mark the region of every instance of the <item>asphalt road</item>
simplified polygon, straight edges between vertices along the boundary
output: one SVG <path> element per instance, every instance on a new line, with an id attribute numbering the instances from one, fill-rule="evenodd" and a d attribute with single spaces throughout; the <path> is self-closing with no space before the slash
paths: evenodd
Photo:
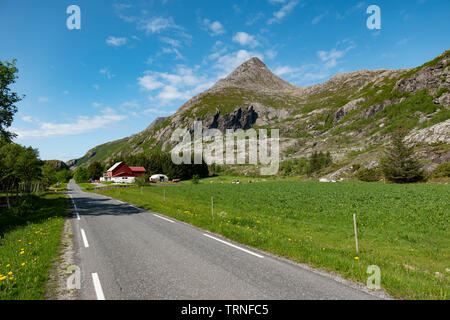
<path id="1" fill-rule="evenodd" d="M 73 230 L 75 242 L 76 260 L 81 270 L 81 287 L 78 298 L 93 300 L 97 299 L 118 300 L 127 299 L 228 300 L 242 299 L 247 300 L 358 299 L 379 299 L 350 282 L 338 280 L 330 275 L 316 272 L 297 264 L 230 241 L 167 217 L 140 209 L 114 199 L 95 194 L 82 192 L 77 184 L 69 183 L 69 194 L 74 204 Z"/>

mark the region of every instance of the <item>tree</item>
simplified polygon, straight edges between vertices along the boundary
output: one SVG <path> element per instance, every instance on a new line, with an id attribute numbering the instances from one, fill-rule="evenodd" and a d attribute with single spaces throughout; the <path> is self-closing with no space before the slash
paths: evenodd
<path id="1" fill-rule="evenodd" d="M 408 146 L 404 141 L 408 131 L 404 128 L 400 128 L 393 133 L 391 144 L 386 150 L 385 157 L 381 159 L 380 164 L 385 177 L 387 180 L 395 183 L 412 183 L 424 180 L 425 175 L 422 169 L 422 166 L 417 159 L 413 157 L 414 150 L 413 146 Z"/>
<path id="2" fill-rule="evenodd" d="M 72 173 L 71 171 L 67 169 L 62 169 L 64 170 L 57 171 L 56 174 L 56 178 L 58 182 L 63 183 L 68 183 L 72 177 Z"/>
<path id="3" fill-rule="evenodd" d="M 15 65 L 16 61 L 15 59 L 10 62 L 7 61 L 3 62 L 0 59 L 0 143 L 6 143 L 10 142 L 16 135 L 13 133 L 6 130 L 11 126 L 13 120 L 13 116 L 17 111 L 16 103 L 22 100 L 23 97 L 21 97 L 16 93 L 11 91 L 10 86 L 15 83 L 15 80 L 19 77 L 17 76 L 18 70 Z"/>
<path id="4" fill-rule="evenodd" d="M 27 148 L 15 143 L 4 143 L 0 148 L 0 189 L 6 193 L 6 198 L 8 207 L 10 206 L 9 201 L 9 194 L 15 191 L 17 196 L 21 192 L 29 193 L 33 190 L 32 183 L 41 180 L 41 161 L 38 157 L 38 151 L 30 147 Z"/>
<path id="5" fill-rule="evenodd" d="M 90 179 L 97 180 L 103 175 L 103 167 L 101 163 L 97 161 L 91 163 L 88 168 L 87 171 Z"/>
<path id="6" fill-rule="evenodd" d="M 56 169 L 52 168 L 50 165 L 46 164 L 42 166 L 42 181 L 44 188 L 47 188 L 52 185 L 56 183 L 57 181 L 56 173 Z"/>
<path id="7" fill-rule="evenodd" d="M 83 167 L 79 167 L 75 172 L 73 177 L 77 183 L 80 182 L 84 182 L 88 181 L 89 177 L 89 175 L 87 169 Z"/>

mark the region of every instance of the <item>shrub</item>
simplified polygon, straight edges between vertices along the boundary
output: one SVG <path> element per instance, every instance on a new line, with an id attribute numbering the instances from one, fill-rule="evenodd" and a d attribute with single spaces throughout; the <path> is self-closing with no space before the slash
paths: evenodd
<path id="1" fill-rule="evenodd" d="M 382 174 L 378 168 L 370 168 L 372 169 L 365 168 L 361 168 L 355 175 L 358 180 L 365 182 L 376 182 L 381 180 L 382 176 Z"/>
<path id="2" fill-rule="evenodd" d="M 440 165 L 432 172 L 431 176 L 435 178 L 441 178 L 450 177 L 450 163 L 444 163 Z"/>
<path id="3" fill-rule="evenodd" d="M 136 184 L 139 186 L 146 186 L 150 184 L 149 175 L 146 174 L 140 177 L 136 178 Z"/>
<path id="4" fill-rule="evenodd" d="M 199 184 L 200 180 L 200 179 L 199 175 L 195 174 L 197 175 L 193 175 L 192 179 L 192 183 L 196 185 Z"/>

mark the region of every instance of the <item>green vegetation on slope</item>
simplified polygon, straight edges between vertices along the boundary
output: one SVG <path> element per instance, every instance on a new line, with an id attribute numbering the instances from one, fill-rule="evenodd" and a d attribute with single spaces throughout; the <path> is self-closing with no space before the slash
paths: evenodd
<path id="1" fill-rule="evenodd" d="M 0 300 L 27 300 L 44 299 L 48 279 L 51 266 L 58 254 L 60 246 L 61 235 L 67 212 L 67 199 L 64 194 L 48 193 L 40 196 L 28 196 L 27 201 L 27 210 L 24 210 L 23 205 L 17 210 L 14 208 L 0 212 L 0 226 L 2 235 L 0 237 Z"/>

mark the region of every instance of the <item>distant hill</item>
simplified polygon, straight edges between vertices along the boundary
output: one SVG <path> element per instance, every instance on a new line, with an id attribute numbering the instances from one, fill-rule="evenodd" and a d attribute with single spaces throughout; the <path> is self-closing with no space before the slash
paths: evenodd
<path id="1" fill-rule="evenodd" d="M 133 136 L 99 146 L 89 150 L 84 157 L 69 162 L 69 166 L 85 166 L 95 160 L 106 161 L 118 155 L 137 154 L 153 149 L 169 150 L 173 147 L 169 141 L 172 133 L 176 128 L 192 128 L 194 120 L 202 120 L 205 128 L 217 128 L 223 132 L 227 129 L 270 128 L 280 129 L 282 158 L 289 159 L 307 156 L 314 151 L 330 151 L 334 159 L 342 162 L 342 168 L 330 175 L 344 174 L 355 163 L 370 167 L 375 165 L 384 144 L 388 141 L 392 131 L 401 124 L 412 130 L 408 140 L 418 144 L 417 151 L 429 171 L 441 163 L 450 161 L 450 49 L 435 59 L 416 68 L 399 70 L 362 70 L 338 75 L 323 83 L 308 87 L 297 87 L 276 76 L 257 58 L 253 58 L 241 65 L 227 77 L 218 81 L 214 86 L 188 101 L 171 117 L 158 119 L 145 130 Z"/>
<path id="2" fill-rule="evenodd" d="M 58 160 L 44 160 L 44 163 L 55 169 L 60 170 L 69 169 L 69 167 L 65 162 Z"/>

